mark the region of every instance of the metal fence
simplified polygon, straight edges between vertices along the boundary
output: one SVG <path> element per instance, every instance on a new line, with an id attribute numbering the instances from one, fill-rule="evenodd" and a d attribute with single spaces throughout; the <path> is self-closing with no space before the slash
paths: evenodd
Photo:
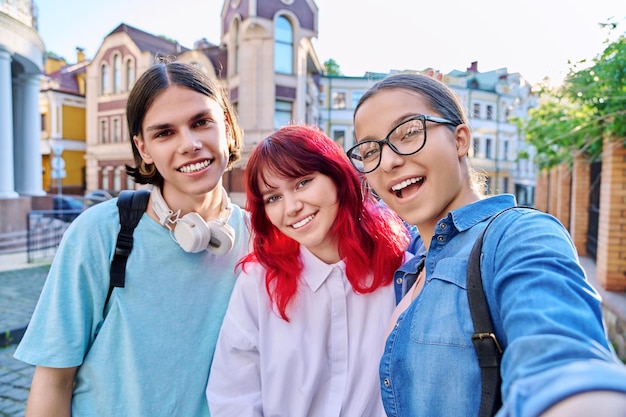
<path id="1" fill-rule="evenodd" d="M 27 261 L 30 263 L 49 260 L 53 258 L 63 235 L 69 225 L 83 210 L 30 210 L 27 216 Z"/>

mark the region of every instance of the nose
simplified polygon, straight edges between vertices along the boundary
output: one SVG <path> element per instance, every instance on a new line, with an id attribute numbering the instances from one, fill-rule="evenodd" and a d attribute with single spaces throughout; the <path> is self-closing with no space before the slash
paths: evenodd
<path id="1" fill-rule="evenodd" d="M 381 159 L 380 163 L 379 168 L 387 172 L 392 170 L 403 163 L 405 157 L 394 152 L 388 144 L 382 145 L 381 154 Z"/>
<path id="2" fill-rule="evenodd" d="M 202 143 L 193 132 L 188 129 L 185 129 L 180 131 L 181 140 L 180 149 L 182 154 L 183 153 L 196 152 L 202 148 Z"/>
<path id="3" fill-rule="evenodd" d="M 283 197 L 285 204 L 285 212 L 287 216 L 294 216 L 298 214 L 303 208 L 303 204 L 299 197 L 295 194 L 291 193 L 286 193 Z"/>

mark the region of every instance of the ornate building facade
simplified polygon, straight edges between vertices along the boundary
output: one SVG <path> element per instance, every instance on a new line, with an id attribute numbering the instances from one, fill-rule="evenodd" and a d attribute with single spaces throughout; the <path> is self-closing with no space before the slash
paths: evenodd
<path id="1" fill-rule="evenodd" d="M 39 85 L 43 67 L 44 45 L 37 31 L 37 12 L 30 0 L 0 0 L 0 211 L 2 219 L 0 223 L 0 234 L 25 229 L 26 220 L 24 214 L 33 204 L 32 199 L 46 194 L 42 186 L 42 168 L 40 148 L 40 137 L 41 125 L 39 107 Z"/>
<path id="2" fill-rule="evenodd" d="M 224 183 L 234 202 L 243 203 L 243 172 L 249 152 L 263 138 L 280 126 L 292 122 L 315 124 L 319 122 L 318 99 L 323 68 L 314 51 L 310 40 L 317 35 L 318 8 L 312 0 L 278 0 L 259 2 L 243 0 L 226 0 L 223 5 L 221 19 L 222 28 L 220 46 L 201 39 L 191 49 L 124 24 L 107 35 L 87 69 L 87 190 L 104 189 L 115 192 L 136 186 L 125 174 L 124 166 L 132 161 L 130 138 L 125 125 L 125 106 L 128 93 L 135 79 L 153 64 L 158 55 L 173 56 L 177 61 L 193 63 L 217 79 L 227 91 L 239 116 L 241 126 L 245 132 L 243 158 L 233 169 L 225 174 Z"/>

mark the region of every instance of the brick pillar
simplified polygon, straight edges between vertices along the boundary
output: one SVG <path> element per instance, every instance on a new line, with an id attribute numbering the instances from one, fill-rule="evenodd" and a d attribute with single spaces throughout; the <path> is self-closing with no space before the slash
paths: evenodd
<path id="1" fill-rule="evenodd" d="M 626 150 L 620 141 L 613 141 L 609 138 L 605 138 L 603 143 L 602 174 L 600 193 L 600 207 L 598 241 L 596 268 L 598 281 L 605 290 L 612 291 L 626 291 L 626 158 Z"/>
<path id="2" fill-rule="evenodd" d="M 556 216 L 567 229 L 570 230 L 570 216 L 571 194 L 571 184 L 572 176 L 568 164 L 563 163 L 556 167 L 555 169 L 557 176 L 557 187 L 556 192 L 557 196 L 556 207 Z"/>
<path id="3" fill-rule="evenodd" d="M 549 175 L 548 179 L 549 183 L 548 208 L 548 213 L 558 218 L 557 212 L 558 192 L 559 188 L 558 173 L 558 167 L 554 167 L 549 171 Z"/>
<path id="4" fill-rule="evenodd" d="M 587 251 L 586 247 L 587 241 L 589 200 L 590 178 L 590 166 L 589 161 L 578 155 L 574 160 L 572 176 L 570 219 L 570 232 L 579 256 L 587 256 Z"/>
<path id="5" fill-rule="evenodd" d="M 546 213 L 548 209 L 548 171 L 543 170 L 538 173 L 536 178 L 535 201 L 535 208 Z"/>

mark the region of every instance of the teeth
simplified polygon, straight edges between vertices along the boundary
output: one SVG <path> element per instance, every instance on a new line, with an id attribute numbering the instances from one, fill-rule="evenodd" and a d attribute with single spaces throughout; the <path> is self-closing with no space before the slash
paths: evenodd
<path id="1" fill-rule="evenodd" d="M 190 173 L 198 171 L 203 169 L 209 166 L 210 162 L 208 160 L 202 161 L 204 162 L 184 166 L 178 169 L 181 172 L 186 173 Z"/>
<path id="2" fill-rule="evenodd" d="M 314 215 L 310 215 L 304 219 L 292 225 L 293 228 L 296 229 L 300 228 L 309 223 L 314 217 Z"/>
<path id="3" fill-rule="evenodd" d="M 392 189 L 394 191 L 398 191 L 403 189 L 407 187 L 412 184 L 423 181 L 423 177 L 418 177 L 416 178 L 408 179 L 400 183 L 393 186 Z"/>

